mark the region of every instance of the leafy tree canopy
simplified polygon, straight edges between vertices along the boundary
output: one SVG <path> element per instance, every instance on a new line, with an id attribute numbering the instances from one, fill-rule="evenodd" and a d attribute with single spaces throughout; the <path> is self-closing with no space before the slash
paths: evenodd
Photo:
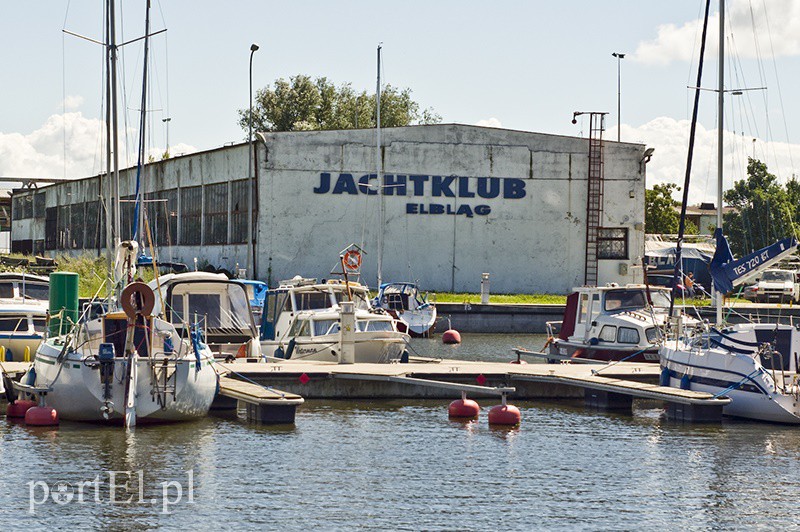
<path id="1" fill-rule="evenodd" d="M 738 257 L 771 244 L 780 239 L 794 234 L 793 224 L 797 224 L 800 204 L 800 184 L 794 177 L 784 186 L 779 183 L 776 176 L 768 172 L 767 165 L 758 160 L 749 157 L 746 179 L 735 182 L 733 187 L 724 193 L 724 201 L 734 209 L 724 215 L 724 229 L 732 250 Z"/>
<path id="2" fill-rule="evenodd" d="M 348 82 L 337 86 L 325 77 L 312 78 L 306 75 L 296 75 L 287 80 L 280 78 L 272 85 L 256 91 L 253 108 L 253 126 L 255 131 L 287 131 L 371 128 L 376 127 L 375 110 L 375 93 L 369 94 L 365 91 L 357 93 Z M 407 126 L 413 124 L 429 124 L 441 122 L 441 117 L 430 108 L 421 111 L 418 103 L 412 99 L 410 88 L 400 89 L 387 85 L 381 92 L 381 127 Z M 248 109 L 239 109 L 239 124 L 244 130 L 248 130 Z"/>
<path id="3" fill-rule="evenodd" d="M 672 182 L 663 184 L 657 184 L 651 189 L 645 191 L 645 231 L 649 234 L 678 234 L 680 217 L 675 208 L 681 204 L 672 197 L 673 192 L 680 191 L 680 187 Z M 687 219 L 685 229 L 685 234 L 698 234 L 698 227 Z"/>

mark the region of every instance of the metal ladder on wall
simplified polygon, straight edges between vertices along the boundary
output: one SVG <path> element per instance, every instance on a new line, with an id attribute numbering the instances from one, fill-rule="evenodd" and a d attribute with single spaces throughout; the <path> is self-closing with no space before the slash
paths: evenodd
<path id="1" fill-rule="evenodd" d="M 599 232 L 602 225 L 604 182 L 604 154 L 602 135 L 604 128 L 604 120 L 607 113 L 601 112 L 590 112 L 589 144 L 588 163 L 587 214 L 585 261 L 585 272 L 584 285 L 596 286 L 598 278 L 598 248 Z"/>

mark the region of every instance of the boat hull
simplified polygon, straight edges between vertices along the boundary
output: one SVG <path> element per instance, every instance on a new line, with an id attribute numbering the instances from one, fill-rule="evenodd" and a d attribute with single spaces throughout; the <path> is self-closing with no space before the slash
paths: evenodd
<path id="1" fill-rule="evenodd" d="M 355 363 L 384 363 L 400 359 L 407 346 L 408 336 L 400 332 L 356 332 L 354 341 Z M 338 362 L 340 351 L 339 334 L 322 336 L 312 337 L 294 337 L 294 347 L 288 360 L 297 361 L 313 361 Z M 274 341 L 261 341 L 262 354 L 270 357 L 285 358 L 286 344 Z"/>
<path id="2" fill-rule="evenodd" d="M 798 400 L 792 395 L 784 395 L 777 389 L 769 372 L 763 368 L 754 357 L 746 355 L 735 355 L 718 349 L 698 350 L 663 347 L 661 351 L 661 371 L 668 370 L 670 387 L 680 388 L 685 375 L 689 381 L 683 384 L 690 389 L 729 397 L 732 401 L 722 409 L 724 415 L 777 423 L 792 424 L 800 424 L 800 410 L 797 406 Z"/>
<path id="3" fill-rule="evenodd" d="M 417 338 L 423 337 L 426 338 L 432 334 L 435 324 L 437 316 L 436 307 L 430 306 L 425 309 L 399 312 L 390 309 L 388 313 L 397 320 L 397 326 L 398 330 L 407 334 L 412 337 Z"/>
<path id="4" fill-rule="evenodd" d="M 615 361 L 659 363 L 658 347 L 651 346 L 644 348 L 640 346 L 634 346 L 627 348 L 616 346 L 591 345 L 583 343 L 578 343 L 555 339 L 548 347 L 550 359 L 555 360 L 581 359 L 608 362 Z"/>
<path id="5" fill-rule="evenodd" d="M 111 409 L 103 416 L 103 408 L 106 403 L 100 369 L 96 365 L 87 363 L 87 356 L 71 351 L 60 364 L 57 360 L 60 347 L 49 343 L 43 343 L 34 361 L 35 381 L 36 386 L 50 386 L 53 390 L 46 395 L 46 403 L 57 410 L 61 419 L 78 421 L 117 422 L 124 420 L 127 359 L 116 357 L 113 361 L 113 377 L 110 390 Z M 162 362 L 155 359 L 154 366 L 148 358 L 137 358 L 135 363 L 138 376 L 136 380 L 136 421 L 152 422 L 183 421 L 202 417 L 207 414 L 216 393 L 217 375 L 213 367 L 211 356 L 202 357 L 199 370 L 195 359 L 185 358 L 172 361 L 165 375 Z M 166 393 L 154 393 L 154 379 L 170 388 Z"/>

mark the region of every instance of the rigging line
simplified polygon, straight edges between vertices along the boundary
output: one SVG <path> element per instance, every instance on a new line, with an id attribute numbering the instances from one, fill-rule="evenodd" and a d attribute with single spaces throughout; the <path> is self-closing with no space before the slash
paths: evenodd
<path id="1" fill-rule="evenodd" d="M 752 0 L 748 4 L 757 62 L 758 69 L 761 85 L 766 87 L 766 74 L 763 57 L 756 27 L 755 13 L 753 9 Z M 774 145 L 772 141 L 774 140 L 768 109 L 769 110 L 768 91 L 764 90 L 762 96 L 764 107 L 764 114 L 766 137 L 772 146 L 773 157 L 775 157 L 776 173 L 780 174 L 780 169 Z"/>
<path id="2" fill-rule="evenodd" d="M 764 11 L 764 15 L 765 21 L 772 59 L 773 68 L 775 75 L 777 89 L 787 143 L 789 157 L 791 168 L 794 169 L 794 165 L 792 151 L 792 145 L 789 141 L 790 135 L 789 137 L 788 125 L 786 119 L 786 112 L 784 106 L 780 81 L 776 62 L 773 42 L 766 3 L 762 0 Z"/>
<path id="3" fill-rule="evenodd" d="M 164 96 L 166 117 L 170 118 L 169 97 L 169 64 L 168 59 L 169 55 L 168 50 L 168 33 L 164 32 L 165 53 L 165 98 Z M 167 27 L 166 21 L 160 0 L 157 0 L 158 9 L 161 16 L 163 26 Z M 169 147 L 167 145 L 167 151 L 169 151 Z"/>

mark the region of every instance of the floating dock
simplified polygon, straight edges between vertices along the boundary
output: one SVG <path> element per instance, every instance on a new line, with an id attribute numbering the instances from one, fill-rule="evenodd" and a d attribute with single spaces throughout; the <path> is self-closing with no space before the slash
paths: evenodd
<path id="1" fill-rule="evenodd" d="M 633 397 L 666 402 L 669 418 L 684 421 L 715 421 L 721 419 L 723 407 L 731 401 L 707 393 L 659 386 L 660 367 L 654 364 L 618 363 L 604 366 L 569 364 L 525 364 L 428 359 L 424 361 L 416 360 L 408 363 L 372 364 L 349 364 L 298 362 L 234 362 L 224 367 L 260 384 L 278 387 L 311 399 L 454 399 L 466 391 L 472 398 L 506 394 L 509 399 L 526 400 L 584 399 L 587 406 L 608 410 L 631 410 Z"/>
<path id="2" fill-rule="evenodd" d="M 304 399 L 299 395 L 232 378 L 227 376 L 219 376 L 219 391 L 212 406 L 212 410 L 221 410 L 237 408 L 239 403 L 243 403 L 246 407 L 247 421 L 268 424 L 295 423 L 296 407 L 304 403 Z"/>

